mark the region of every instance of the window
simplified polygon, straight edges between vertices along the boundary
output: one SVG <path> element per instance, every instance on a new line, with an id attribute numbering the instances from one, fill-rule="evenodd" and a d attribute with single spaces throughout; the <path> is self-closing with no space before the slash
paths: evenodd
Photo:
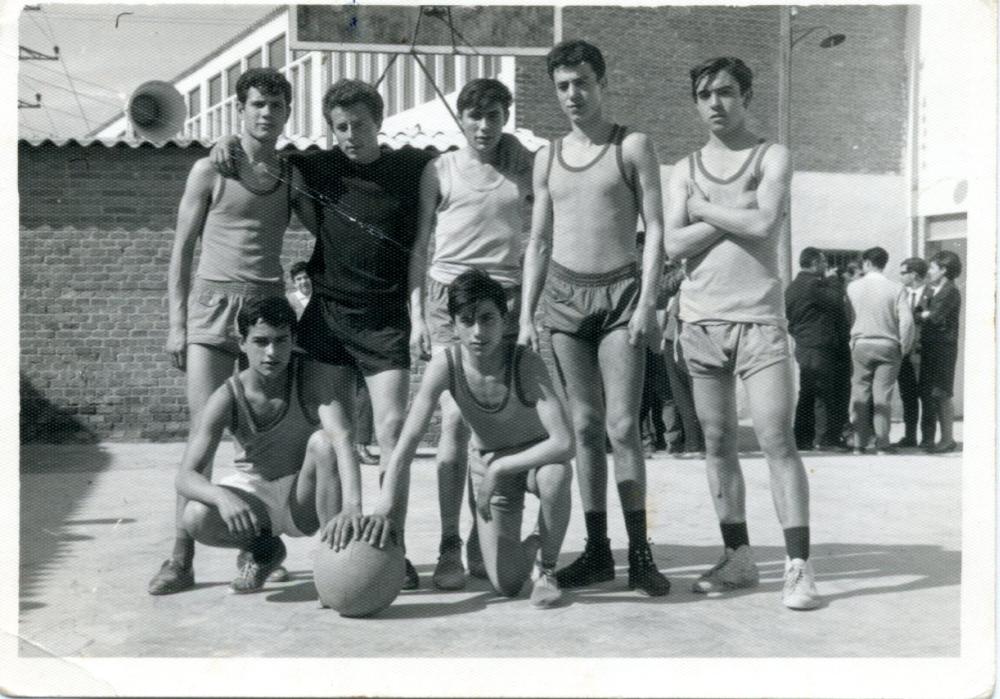
<path id="1" fill-rule="evenodd" d="M 848 262 L 855 262 L 860 263 L 862 250 L 844 249 L 821 249 L 827 261 L 828 268 L 836 268 L 842 272 L 846 269 Z"/>
<path id="2" fill-rule="evenodd" d="M 436 96 L 434 88 L 434 84 L 438 79 L 437 67 L 442 57 L 435 54 L 430 54 L 420 57 L 427 71 L 425 76 L 423 95 L 423 101 L 426 102 L 433 100 Z M 433 81 L 427 77 L 428 74 L 433 77 Z"/>
<path id="3" fill-rule="evenodd" d="M 312 110 L 311 106 L 312 100 L 312 79 L 313 61 L 310 57 L 302 62 L 302 88 L 299 93 L 302 99 L 297 100 L 299 103 L 299 109 L 302 116 L 302 135 L 311 136 L 312 123 L 311 122 Z"/>
<path id="4" fill-rule="evenodd" d="M 412 56 L 408 55 L 403 57 L 403 84 L 402 107 L 403 110 L 409 109 L 415 106 L 415 77 L 414 72 L 419 69 Z"/>
<path id="5" fill-rule="evenodd" d="M 200 86 L 191 90 L 188 94 L 188 114 L 189 118 L 197 115 L 202 111 L 201 106 L 201 89 Z"/>
<path id="6" fill-rule="evenodd" d="M 260 48 L 247 56 L 247 69 L 253 68 L 257 68 L 262 67 L 262 53 Z"/>
<path id="7" fill-rule="evenodd" d="M 209 103 L 210 107 L 219 104 L 222 100 L 222 75 L 218 74 L 209 79 L 208 85 Z"/>
<path id="8" fill-rule="evenodd" d="M 241 74 L 240 63 L 237 63 L 227 68 L 226 73 L 227 89 L 226 93 L 228 97 L 236 94 L 236 85 Z"/>
<path id="9" fill-rule="evenodd" d="M 267 47 L 268 53 L 268 66 L 277 69 L 284 67 L 286 63 L 285 58 L 286 43 L 285 39 L 285 35 L 281 35 L 276 39 L 268 43 Z"/>
<path id="10" fill-rule="evenodd" d="M 444 85 L 442 91 L 446 94 L 453 92 L 456 88 L 455 79 L 457 56 L 444 56 Z"/>

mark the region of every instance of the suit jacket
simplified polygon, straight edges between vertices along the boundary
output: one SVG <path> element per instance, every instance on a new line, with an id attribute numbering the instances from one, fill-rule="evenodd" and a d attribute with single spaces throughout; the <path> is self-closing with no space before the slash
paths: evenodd
<path id="1" fill-rule="evenodd" d="M 834 349 L 839 345 L 847 345 L 844 291 L 839 281 L 808 271 L 800 271 L 785 292 L 785 302 L 789 333 L 794 337 L 797 346 L 813 348 Z"/>
<path id="2" fill-rule="evenodd" d="M 921 320 L 921 340 L 923 346 L 938 344 L 957 344 L 959 333 L 959 317 L 961 306 L 961 293 L 952 281 L 946 279 L 936 294 L 929 285 L 925 290 L 923 300 L 921 305 L 929 312 L 929 316 Z"/>

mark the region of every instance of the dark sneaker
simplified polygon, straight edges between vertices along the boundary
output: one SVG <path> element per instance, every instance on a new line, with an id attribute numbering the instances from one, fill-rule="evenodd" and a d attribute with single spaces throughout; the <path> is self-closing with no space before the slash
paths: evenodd
<path id="1" fill-rule="evenodd" d="M 556 572 L 556 578 L 560 587 L 565 589 L 581 587 L 613 580 L 615 576 L 615 565 L 611 551 L 609 539 L 605 538 L 600 544 L 592 543 L 588 540 L 581 555 L 572 563 Z"/>
<path id="2" fill-rule="evenodd" d="M 722 557 L 713 567 L 699 576 L 692 586 L 692 592 L 705 594 L 722 592 L 736 589 L 756 587 L 759 583 L 759 573 L 749 545 L 744 543 L 735 550 L 726 548 Z"/>
<path id="3" fill-rule="evenodd" d="M 466 543 L 466 556 L 468 568 L 468 572 L 470 576 L 482 579 L 488 579 L 488 574 L 483 559 L 478 537 L 478 533 L 474 527 L 470 534 L 469 539 Z"/>
<path id="4" fill-rule="evenodd" d="M 915 437 L 904 437 L 893 444 L 898 448 L 917 448 L 917 441 Z"/>
<path id="5" fill-rule="evenodd" d="M 454 536 L 441 541 L 439 558 L 432 577 L 432 582 L 435 588 L 449 591 L 460 590 L 464 588 L 466 584 L 465 569 L 462 563 L 462 542 L 459 536 Z"/>
<path id="6" fill-rule="evenodd" d="M 290 581 L 290 575 L 287 569 L 282 565 L 272 571 L 267 578 L 267 582 L 271 582 L 278 583 Z M 241 570 L 246 563 L 248 558 L 252 556 L 251 552 L 243 549 L 237 557 L 237 570 Z"/>
<path id="7" fill-rule="evenodd" d="M 281 566 L 287 554 L 285 546 L 280 537 L 270 537 L 267 545 L 268 551 L 263 553 L 261 561 L 253 554 L 243 557 L 243 563 L 237 575 L 230 584 L 230 591 L 235 594 L 245 594 L 255 592 L 262 589 L 269 576 Z"/>
<path id="8" fill-rule="evenodd" d="M 649 542 L 645 542 L 637 546 L 630 546 L 628 556 L 629 562 L 628 587 L 648 596 L 665 596 L 670 590 L 670 582 L 657 568 L 652 556 Z"/>
<path id="9" fill-rule="evenodd" d="M 177 593 L 191 589 L 195 585 L 193 566 L 184 566 L 173 559 L 168 559 L 162 564 L 160 569 L 148 585 L 148 593 L 152 595 L 163 595 Z"/>
<path id="10" fill-rule="evenodd" d="M 404 559 L 405 565 L 405 572 L 402 590 L 414 590 L 419 589 L 420 583 L 420 577 L 408 558 Z"/>

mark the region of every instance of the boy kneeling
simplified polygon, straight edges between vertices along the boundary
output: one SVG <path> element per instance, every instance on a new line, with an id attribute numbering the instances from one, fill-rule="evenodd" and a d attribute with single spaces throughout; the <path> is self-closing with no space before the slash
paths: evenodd
<path id="1" fill-rule="evenodd" d="M 285 297 L 271 297 L 247 302 L 237 316 L 241 352 L 247 356 L 248 368 L 233 376 L 212 394 L 188 443 L 176 481 L 177 492 L 190 499 L 183 514 L 183 527 L 197 542 L 211 546 L 240 549 L 239 572 L 230 587 L 235 594 L 257 591 L 284 560 L 287 551 L 279 535 L 310 536 L 324 523 L 329 523 L 341 510 L 342 492 L 334 453 L 319 424 L 315 400 L 310 400 L 300 380 L 301 364 L 292 354 L 296 316 Z M 235 438 L 235 473 L 213 484 L 208 476 L 216 451 L 226 427 Z"/>
<path id="2" fill-rule="evenodd" d="M 494 588 L 503 596 L 516 597 L 529 576 L 535 580 L 530 600 L 535 607 L 550 607 L 562 597 L 554 571 L 569 521 L 571 502 L 571 468 L 568 462 L 574 455 L 572 432 L 562 404 L 539 354 L 504 339 L 504 317 L 507 311 L 505 288 L 483 271 L 474 268 L 459 275 L 448 288 L 448 309 L 459 341 L 431 358 L 386 471 L 386 480 L 375 512 L 365 519 L 358 537 L 375 545 L 386 546 L 393 530 L 402 530 L 405 522 L 411 462 L 443 391 L 449 391 L 472 432 L 471 477 L 479 536 L 487 574 Z M 536 531 L 521 542 L 521 525 L 525 491 L 541 499 Z"/>

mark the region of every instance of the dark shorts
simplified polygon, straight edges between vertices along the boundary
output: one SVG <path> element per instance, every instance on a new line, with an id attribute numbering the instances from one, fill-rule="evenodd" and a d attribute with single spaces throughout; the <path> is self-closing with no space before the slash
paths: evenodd
<path id="1" fill-rule="evenodd" d="M 370 309 L 348 308 L 327 297 L 314 293 L 299 322 L 296 342 L 312 359 L 335 366 L 354 366 L 367 376 L 394 369 L 410 370 L 409 338 L 410 334 L 410 321 L 405 312 L 395 316 L 374 312 Z"/>
<path id="2" fill-rule="evenodd" d="M 225 282 L 211 281 L 195 278 L 189 294 L 187 324 L 187 344 L 207 345 L 238 356 L 240 339 L 236 319 L 241 307 L 249 300 L 275 296 L 284 298 L 285 294 L 283 283 L 261 284 L 242 282 Z"/>
<path id="3" fill-rule="evenodd" d="M 448 285 L 442 283 L 428 277 L 426 284 L 426 319 L 433 345 L 450 345 L 458 340 L 447 306 Z M 504 319 L 504 336 L 510 338 L 516 338 L 519 331 L 519 326 L 521 303 L 521 287 L 505 288 L 507 303 L 507 313 Z"/>
<path id="4" fill-rule="evenodd" d="M 544 299 L 544 324 L 552 332 L 564 333 L 588 340 L 599 340 L 608 333 L 618 328 L 627 326 L 637 306 L 640 290 L 640 282 L 637 265 L 632 263 L 606 273 L 581 273 L 575 272 L 554 262 L 550 262 L 550 271 Z"/>
<path id="5" fill-rule="evenodd" d="M 774 364 L 791 361 L 787 331 L 778 326 L 752 323 L 727 322 L 707 324 L 682 323 L 679 338 L 688 372 L 693 377 L 704 376 L 735 375 L 742 379 Z"/>
<path id="6" fill-rule="evenodd" d="M 957 344 L 949 344 L 941 343 L 929 344 L 925 343 L 921 350 L 921 358 L 919 383 L 923 395 L 938 398 L 952 397 L 958 353 Z"/>

